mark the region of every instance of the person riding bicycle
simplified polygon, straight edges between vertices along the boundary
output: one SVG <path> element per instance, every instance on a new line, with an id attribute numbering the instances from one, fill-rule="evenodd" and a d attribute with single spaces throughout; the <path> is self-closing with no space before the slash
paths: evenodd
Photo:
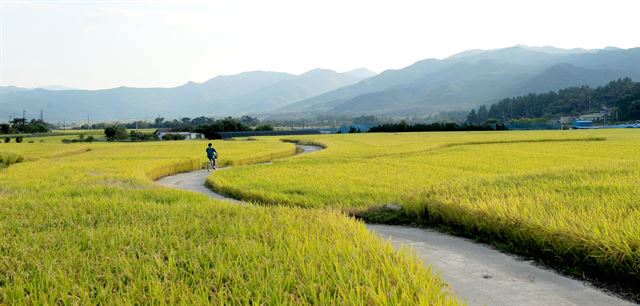
<path id="1" fill-rule="evenodd" d="M 216 160 L 218 153 L 212 146 L 212 143 L 209 143 L 207 148 L 206 149 L 207 156 L 210 162 L 216 163 L 214 162 L 216 162 L 215 158 Z"/>

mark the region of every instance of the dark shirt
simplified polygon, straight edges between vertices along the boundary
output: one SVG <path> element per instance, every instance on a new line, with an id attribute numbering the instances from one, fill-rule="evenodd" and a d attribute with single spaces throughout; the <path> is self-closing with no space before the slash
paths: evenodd
<path id="1" fill-rule="evenodd" d="M 213 147 L 207 147 L 206 150 L 208 158 L 211 159 L 215 157 L 214 153 L 218 153 L 217 152 Z"/>

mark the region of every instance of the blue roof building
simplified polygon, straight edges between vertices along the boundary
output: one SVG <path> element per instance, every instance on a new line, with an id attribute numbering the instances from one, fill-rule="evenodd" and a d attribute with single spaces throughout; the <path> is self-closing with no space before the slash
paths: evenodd
<path id="1" fill-rule="evenodd" d="M 574 120 L 571 127 L 573 129 L 590 129 L 594 128 L 593 123 L 593 121 L 589 120 Z"/>
<path id="2" fill-rule="evenodd" d="M 349 125 L 342 125 L 339 130 L 340 133 L 349 133 L 349 132 L 352 128 L 357 131 L 362 132 L 368 132 L 371 127 L 373 127 L 373 125 L 363 124 L 353 124 Z"/>

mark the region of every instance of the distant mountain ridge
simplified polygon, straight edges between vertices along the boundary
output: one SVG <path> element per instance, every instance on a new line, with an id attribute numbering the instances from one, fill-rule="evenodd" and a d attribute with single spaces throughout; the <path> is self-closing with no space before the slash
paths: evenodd
<path id="1" fill-rule="evenodd" d="M 324 69 L 315 69 L 300 75 L 278 72 L 254 71 L 228 76 L 219 76 L 202 83 L 190 82 L 174 88 L 134 88 L 124 87 L 102 90 L 66 90 L 56 91 L 10 87 L 0 87 L 0 117 L 26 109 L 32 112 L 44 110 L 46 118 L 82 120 L 88 116 L 97 120 L 122 120 L 154 117 L 159 114 L 166 117 L 193 116 L 205 115 L 218 116 L 251 114 L 274 119 L 287 119 L 321 115 L 338 116 L 378 115 L 385 116 L 424 116 L 447 111 L 467 111 L 472 107 L 495 102 L 507 97 L 551 91 L 567 87 L 584 85 L 598 86 L 619 78 L 628 77 L 640 81 L 640 48 L 624 49 L 609 47 L 602 49 L 562 49 L 549 46 L 537 47 L 518 45 L 512 47 L 488 50 L 470 50 L 458 53 L 444 59 L 424 59 L 401 69 L 383 71 L 379 75 L 363 68 L 341 73 Z"/>
<path id="2" fill-rule="evenodd" d="M 331 90 L 356 83 L 372 73 L 366 69 L 362 69 L 341 73 L 324 69 L 315 69 L 298 76 L 280 72 L 255 71 L 226 76 L 218 76 L 202 83 L 189 82 L 181 86 L 170 88 L 138 88 L 122 87 L 100 90 L 64 90 L 28 89 L 13 87 L 0 87 L 0 117 L 5 118 L 12 114 L 21 113 L 24 108 L 33 114 L 43 110 L 46 118 L 53 121 L 68 120 L 86 120 L 87 116 L 95 120 L 126 120 L 144 118 L 152 118 L 158 114 L 169 117 L 206 115 L 219 116 L 266 112 L 303 99 Z"/>
<path id="3" fill-rule="evenodd" d="M 525 94 L 532 92 L 545 92 L 571 86 L 586 85 L 595 86 L 602 85 L 612 80 L 624 77 L 640 79 L 640 48 L 628 49 L 608 48 L 600 50 L 572 49 L 562 49 L 551 47 L 531 47 L 518 45 L 513 47 L 491 50 L 471 50 L 459 53 L 442 60 L 434 59 L 423 60 L 399 70 L 388 70 L 353 85 L 340 88 L 284 107 L 276 111 L 272 118 L 284 117 L 307 116 L 318 114 L 353 115 L 391 115 L 406 116 L 425 115 L 440 111 L 461 110 L 499 100 L 506 97 Z"/>

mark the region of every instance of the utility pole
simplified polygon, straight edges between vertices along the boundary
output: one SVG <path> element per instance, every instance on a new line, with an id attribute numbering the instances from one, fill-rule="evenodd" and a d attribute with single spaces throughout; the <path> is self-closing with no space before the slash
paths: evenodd
<path id="1" fill-rule="evenodd" d="M 63 131 L 67 130 L 66 129 L 66 119 L 63 119 Z"/>
<path id="2" fill-rule="evenodd" d="M 23 134 L 26 130 L 26 111 L 23 107 L 22 126 L 23 124 Z"/>
<path id="3" fill-rule="evenodd" d="M 87 129 L 90 130 L 91 128 L 90 121 L 90 117 L 88 113 L 87 116 Z"/>

